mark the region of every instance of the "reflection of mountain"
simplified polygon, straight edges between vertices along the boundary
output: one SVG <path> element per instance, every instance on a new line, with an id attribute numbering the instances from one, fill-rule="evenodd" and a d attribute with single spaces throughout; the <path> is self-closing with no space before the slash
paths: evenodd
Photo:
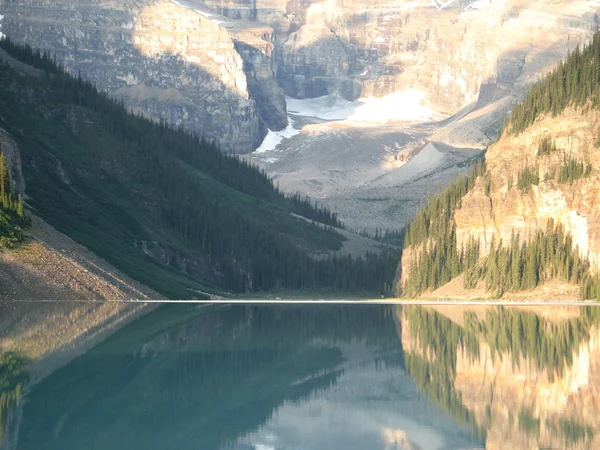
<path id="1" fill-rule="evenodd" d="M 546 315 L 516 308 L 476 309 L 462 316 L 456 312 L 456 305 L 434 309 L 422 307 L 408 307 L 398 311 L 402 327 L 402 343 L 407 372 L 430 398 L 445 407 L 456 418 L 467 423 L 484 438 L 488 449 L 519 448 L 566 448 L 583 449 L 600 448 L 600 376 L 596 375 L 600 368 L 600 310 L 592 307 L 570 310 L 568 318 L 560 319 L 552 311 Z"/>
<path id="2" fill-rule="evenodd" d="M 254 430 L 269 419 L 274 410 L 285 402 L 292 404 L 334 384 L 344 369 L 342 364 L 348 358 L 342 352 L 343 344 L 358 340 L 374 350 L 388 348 L 397 352 L 397 337 L 393 320 L 374 307 L 345 309 L 325 308 L 282 308 L 232 307 L 207 310 L 174 308 L 160 311 L 144 318 L 95 349 L 49 377 L 33 389 L 25 404 L 19 436 L 19 449 L 155 449 L 173 448 L 216 449 Z"/>

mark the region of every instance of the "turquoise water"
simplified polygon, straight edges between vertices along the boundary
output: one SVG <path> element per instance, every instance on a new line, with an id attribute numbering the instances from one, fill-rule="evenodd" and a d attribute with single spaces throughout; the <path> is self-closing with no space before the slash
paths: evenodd
<path id="1" fill-rule="evenodd" d="M 27 393 L 19 426 L 17 449 L 95 450 L 164 449 L 236 450 L 339 449 L 456 449 L 479 448 L 480 438 L 466 422 L 452 418 L 451 410 L 429 399 L 407 373 L 399 315 L 393 308 L 381 306 L 257 306 L 237 305 L 233 306 L 171 306 L 162 308 L 126 327 L 105 342 L 45 379 Z"/>

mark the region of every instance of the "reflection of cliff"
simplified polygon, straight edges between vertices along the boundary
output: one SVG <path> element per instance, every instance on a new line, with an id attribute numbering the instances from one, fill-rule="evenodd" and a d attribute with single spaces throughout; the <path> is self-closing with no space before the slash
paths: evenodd
<path id="1" fill-rule="evenodd" d="M 600 367 L 600 312 L 595 308 L 583 308 L 574 312 L 574 317 L 556 321 L 515 308 L 489 309 L 485 312 L 476 308 L 462 318 L 454 311 L 456 307 L 440 307 L 437 311 L 420 307 L 406 307 L 400 314 L 402 326 L 402 341 L 408 373 L 430 398 L 470 423 L 485 436 L 486 449 L 518 448 L 563 448 L 586 449 L 597 448 L 600 443 L 600 380 L 597 374 Z"/>

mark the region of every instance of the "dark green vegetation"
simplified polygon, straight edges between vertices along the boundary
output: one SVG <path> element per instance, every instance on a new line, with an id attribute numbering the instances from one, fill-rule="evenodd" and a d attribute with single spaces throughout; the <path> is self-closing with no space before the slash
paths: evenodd
<path id="1" fill-rule="evenodd" d="M 419 264 L 413 268 L 403 290 L 397 293 L 407 296 L 417 296 L 428 288 L 434 289 L 446 283 L 464 271 L 474 266 L 477 261 L 479 252 L 477 243 L 473 242 L 467 248 L 457 251 L 456 230 L 456 224 L 454 218 L 454 210 L 460 206 L 462 197 L 474 186 L 476 178 L 485 173 L 485 161 L 480 161 L 471 168 L 469 175 L 460 177 L 447 188 L 436 195 L 429 198 L 427 204 L 421 208 L 414 219 L 407 225 L 404 240 L 404 248 L 421 246 Z"/>
<path id="2" fill-rule="evenodd" d="M 582 308 L 580 316 L 554 323 L 546 320 L 534 313 L 505 307 L 500 307 L 487 311 L 485 319 L 479 320 L 474 312 L 467 312 L 463 327 L 438 312 L 418 306 L 408 306 L 402 309 L 409 326 L 412 339 L 418 345 L 419 353 L 412 352 L 404 355 L 406 370 L 428 397 L 440 404 L 456 419 L 470 425 L 475 434 L 485 440 L 485 431 L 494 419 L 493 412 L 488 408 L 484 423 L 477 423 L 473 415 L 462 403 L 460 393 L 454 389 L 458 349 L 462 349 L 473 360 L 479 360 L 480 343 L 485 343 L 489 346 L 495 359 L 508 357 L 516 367 L 524 360 L 534 364 L 537 369 L 546 372 L 550 381 L 563 376 L 566 370 L 572 366 L 582 344 L 590 339 L 591 328 L 600 326 L 600 309 L 592 307 Z M 578 424 L 569 419 L 557 417 L 555 421 L 546 423 L 547 427 L 554 430 L 551 434 L 564 437 L 567 449 L 582 441 L 593 438 L 593 430 L 589 427 Z M 519 427 L 524 433 L 539 436 L 541 421 L 529 411 L 522 408 L 517 415 Z M 422 357 L 421 352 L 435 357 Z"/>
<path id="3" fill-rule="evenodd" d="M 572 183 L 578 179 L 588 177 L 591 173 L 593 164 L 585 162 L 570 155 L 564 154 L 562 163 L 558 167 L 553 167 L 547 171 L 544 177 L 544 181 L 556 180 L 560 184 L 568 183 Z M 533 184 L 537 185 L 539 182 L 539 171 L 527 168 L 521 175 L 518 182 L 523 184 L 518 186 L 522 193 L 527 189 L 529 185 Z M 550 136 L 545 136 L 538 145 L 538 156 L 544 156 L 549 155 L 558 151 L 558 149 Z M 526 171 L 531 172 L 526 174 Z"/>
<path id="4" fill-rule="evenodd" d="M 397 333 L 391 311 L 385 315 L 381 307 L 367 305 L 348 308 L 325 306 L 211 306 L 201 308 L 177 305 L 168 305 L 121 330 L 102 344 L 34 386 L 24 407 L 19 437 L 19 448 L 40 450 L 121 449 L 221 449 L 263 426 L 280 405 L 298 403 L 335 383 L 344 371 L 342 346 L 361 342 L 373 351 L 375 360 L 400 367 L 401 355 Z"/>
<path id="5" fill-rule="evenodd" d="M 527 192 L 532 185 L 539 185 L 539 171 L 537 168 L 527 167 L 519 174 L 517 181 L 517 187 L 521 193 Z"/>
<path id="6" fill-rule="evenodd" d="M 389 254 L 373 255 L 355 259 L 333 256 L 316 260 L 312 254 L 339 250 L 344 240 L 338 233 L 321 229 L 291 215 L 295 213 L 331 226 L 341 225 L 334 214 L 297 196 L 286 197 L 273 184 L 271 179 L 243 161 L 220 153 L 217 145 L 160 121 L 155 123 L 129 113 L 123 105 L 96 90 L 91 84 L 67 74 L 49 56 L 4 39 L 0 46 L 14 57 L 39 69 L 39 76 L 24 75 L 5 64 L 0 65 L 0 125 L 8 131 L 20 146 L 31 211 L 59 230 L 87 247 L 130 276 L 168 296 L 180 298 L 201 297 L 210 285 L 233 291 L 304 290 L 354 291 L 372 295 L 383 293 L 385 284 L 391 285 L 398 256 Z"/>
<path id="7" fill-rule="evenodd" d="M 597 110 L 600 106 L 600 35 L 598 31 L 594 36 L 592 42 L 581 50 L 579 47 L 562 62 L 548 75 L 533 85 L 524 99 L 515 105 L 510 116 L 505 122 L 505 131 L 513 134 L 517 134 L 523 131 L 533 124 L 538 117 L 546 113 L 559 114 L 566 108 L 573 105 L 577 107 L 585 107 L 589 106 Z"/>
<path id="8" fill-rule="evenodd" d="M 12 352 L 9 352 L 0 354 L 0 444 L 2 443 L 4 431 L 10 422 L 13 416 L 14 410 L 20 401 L 22 391 L 29 378 L 28 374 L 24 369 L 26 362 L 24 358 L 17 354 Z"/>
<path id="9" fill-rule="evenodd" d="M 576 180 L 582 178 L 587 177 L 591 174 L 592 166 L 590 162 L 586 164 L 582 161 L 576 159 L 572 157 L 568 158 L 565 157 L 563 163 L 560 167 L 558 171 L 558 183 L 572 183 Z"/>
<path id="10" fill-rule="evenodd" d="M 471 268 L 466 271 L 465 280 L 465 287 L 471 288 L 475 286 L 479 280 L 485 280 L 487 289 L 495 292 L 499 298 L 505 292 L 532 289 L 551 279 L 557 279 L 581 286 L 581 299 L 600 299 L 600 279 L 598 275 L 591 275 L 590 265 L 587 259 L 580 257 L 577 247 L 573 248 L 573 242 L 571 236 L 565 233 L 561 224 L 555 227 L 553 222 L 549 221 L 546 231 L 538 231 L 532 240 L 521 242 L 518 235 L 514 236 L 509 246 L 505 246 L 502 242 L 496 243 L 492 242 L 489 255 L 485 257 Z"/>
<path id="11" fill-rule="evenodd" d="M 538 153 L 537 151 L 538 156 L 544 156 L 552 154 L 558 150 L 551 136 L 547 135 L 548 136 L 544 136 L 538 144 Z"/>
<path id="12" fill-rule="evenodd" d="M 22 198 L 17 193 L 15 184 L 12 181 L 6 162 L 4 154 L 0 153 L 0 246 L 10 248 L 18 242 L 23 241 L 24 237 L 23 228 L 27 226 L 28 222 L 25 217 Z M 2 151 L 2 146 L 0 141 L 0 152 Z"/>

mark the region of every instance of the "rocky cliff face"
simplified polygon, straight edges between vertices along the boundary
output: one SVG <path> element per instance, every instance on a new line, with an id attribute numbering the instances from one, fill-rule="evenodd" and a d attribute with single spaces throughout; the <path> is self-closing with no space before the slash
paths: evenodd
<path id="1" fill-rule="evenodd" d="M 275 44 L 276 38 L 273 28 L 266 26 L 245 26 L 241 27 L 236 23 L 230 22 L 223 25 L 231 34 L 237 51 L 244 61 L 244 67 L 250 96 L 256 103 L 261 124 L 261 135 L 265 134 L 265 129 L 280 130 L 288 125 L 285 96 L 284 92 L 277 82 L 276 77 L 277 67 L 275 57 Z"/>
<path id="2" fill-rule="evenodd" d="M 4 14 L 3 31 L 12 38 L 56 54 L 58 59 L 70 71 L 81 74 L 118 98 L 123 98 L 131 108 L 157 119 L 161 118 L 212 138 L 218 138 L 224 150 L 237 153 L 252 151 L 259 145 L 266 131 L 263 123 L 275 129 L 285 126 L 281 117 L 272 120 L 276 113 L 263 114 L 262 121 L 258 110 L 275 103 L 280 111 L 285 108 L 283 99 L 276 87 L 267 82 L 275 70 L 270 66 L 269 33 L 264 33 L 267 38 L 263 45 L 249 45 L 241 54 L 249 59 L 245 62 L 237 51 L 231 35 L 219 22 L 192 9 L 167 0 L 92 1 L 20 0 L 16 2 L 0 1 L 0 14 Z M 260 91 L 256 101 L 249 91 Z M 261 91 L 254 86 L 265 81 Z M 252 75 L 248 78 L 245 69 Z"/>
<path id="3" fill-rule="evenodd" d="M 454 212 L 457 228 L 457 244 L 459 249 L 472 237 L 480 241 L 482 256 L 488 253 L 492 239 L 510 244 L 512 234 L 519 234 L 522 239 L 529 239 L 539 230 L 545 230 L 549 218 L 564 225 L 566 231 L 570 233 L 581 255 L 588 258 L 596 269 L 600 260 L 600 172 L 600 153 L 597 149 L 599 114 L 596 110 L 584 113 L 580 110 L 570 109 L 555 117 L 549 115 L 538 121 L 526 131 L 516 136 L 504 136 L 495 144 L 490 146 L 485 157 L 491 182 L 490 192 L 486 194 L 482 178 L 478 180 L 476 187 L 463 198 L 462 207 Z M 556 173 L 570 157 L 593 166 L 589 176 L 571 182 L 561 183 L 557 180 Z M 518 175 L 527 167 L 539 168 L 540 184 L 524 191 L 517 188 Z M 558 149 L 547 155 L 538 155 L 538 145 L 543 138 L 551 138 Z"/>
<path id="4" fill-rule="evenodd" d="M 4 155 L 7 166 L 11 176 L 11 178 L 17 189 L 19 196 L 23 197 L 25 194 L 25 183 L 22 171 L 20 153 L 16 144 L 9 134 L 4 129 L 0 128 L 0 152 Z"/>
<path id="5" fill-rule="evenodd" d="M 380 2 L 367 0 L 198 0 L 207 8 L 230 17 L 261 21 L 271 24 L 278 32 L 278 79 L 288 95 L 299 97 L 311 97 L 337 92 L 348 98 L 379 96 L 412 87 L 429 93 L 429 102 L 441 111 L 452 113 L 471 101 L 491 102 L 532 81 L 578 43 L 586 42 L 597 26 L 595 6 L 584 2 L 527 0 L 496 2 L 476 2 L 457 0 L 442 7 L 442 2 L 395 0 Z"/>

